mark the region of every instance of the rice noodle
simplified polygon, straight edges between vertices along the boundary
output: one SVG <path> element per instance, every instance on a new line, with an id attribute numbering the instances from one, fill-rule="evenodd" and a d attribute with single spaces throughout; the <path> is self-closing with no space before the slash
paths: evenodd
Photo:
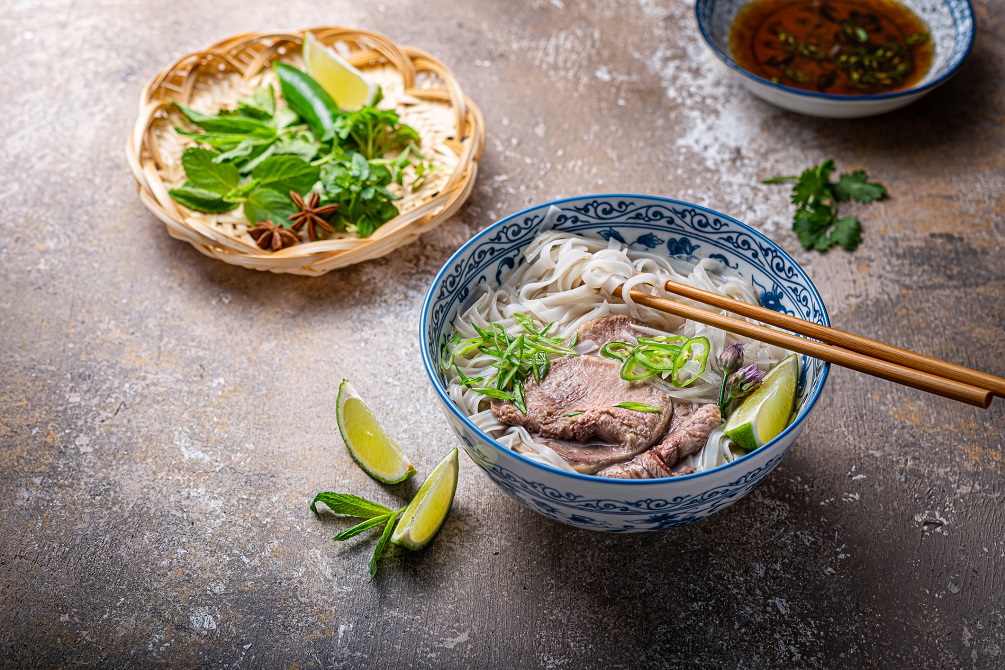
<path id="1" fill-rule="evenodd" d="M 521 313 L 543 324 L 555 323 L 548 335 L 569 339 L 587 322 L 609 315 L 628 315 L 646 324 L 637 328 L 640 336 L 664 335 L 707 336 L 711 346 L 705 371 L 690 385 L 680 389 L 658 375 L 648 379 L 672 398 L 691 403 L 716 403 L 722 377 L 715 358 L 731 342 L 744 343 L 744 365 L 754 364 L 766 371 L 789 353 L 785 350 L 692 321 L 635 305 L 628 292 L 633 289 L 711 310 L 705 305 L 666 293 L 662 286 L 669 279 L 752 304 L 758 304 L 757 292 L 749 281 L 714 259 L 668 258 L 650 252 L 634 249 L 618 242 L 555 231 L 541 232 L 524 251 L 524 262 L 519 264 L 496 289 L 483 283 L 475 300 L 452 324 L 462 339 L 478 336 L 473 326 L 484 328 L 491 322 L 499 323 L 511 334 L 518 335 L 525 330 L 513 315 Z M 534 441 L 525 428 L 505 425 L 496 420 L 489 409 L 490 399 L 460 384 L 461 378 L 453 368 L 448 373 L 448 394 L 453 401 L 481 430 L 509 448 L 537 461 L 563 470 L 573 470 L 555 451 Z M 744 453 L 719 428 L 712 432 L 706 445 L 675 468 L 690 466 L 699 472 L 733 461 Z M 464 376 L 490 379 L 495 375 L 494 358 L 475 350 L 466 356 L 455 356 L 454 363 Z M 582 354 L 598 353 L 595 342 L 580 342 L 575 349 Z M 624 300 L 611 300 L 611 292 L 622 284 Z"/>

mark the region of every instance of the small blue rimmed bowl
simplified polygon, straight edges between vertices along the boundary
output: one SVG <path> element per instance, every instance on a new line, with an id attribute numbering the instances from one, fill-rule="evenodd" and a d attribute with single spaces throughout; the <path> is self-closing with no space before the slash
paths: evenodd
<path id="1" fill-rule="evenodd" d="M 915 101 L 950 79 L 957 71 L 971 51 L 975 34 L 973 8 L 969 0 L 898 0 L 921 18 L 929 28 L 934 47 L 934 59 L 928 72 L 914 87 L 889 93 L 851 96 L 829 94 L 803 90 L 776 83 L 745 70 L 732 57 L 730 46 L 730 30 L 738 12 L 750 0 L 697 0 L 695 8 L 699 29 L 708 45 L 751 93 L 784 109 L 814 116 L 836 118 L 851 118 L 871 116 L 898 109 Z"/>
<path id="2" fill-rule="evenodd" d="M 830 323 L 822 299 L 804 271 L 783 251 L 763 235 L 735 219 L 703 207 L 671 199 L 640 195 L 592 195 L 542 204 L 503 219 L 477 234 L 451 257 L 436 276 L 425 298 L 420 321 L 421 350 L 425 368 L 449 421 L 472 460 L 510 497 L 550 519 L 579 527 L 610 532 L 634 532 L 658 530 L 696 521 L 734 503 L 752 490 L 778 465 L 802 430 L 824 386 L 829 365 L 802 356 L 795 419 L 779 437 L 744 457 L 709 471 L 662 480 L 616 480 L 563 471 L 535 462 L 505 447 L 478 429 L 448 397 L 440 361 L 455 318 L 475 299 L 481 281 L 497 287 L 507 272 L 523 262 L 522 250 L 545 228 L 619 241 L 653 253 L 713 258 L 734 268 L 754 283 L 764 306 L 826 325 Z"/>

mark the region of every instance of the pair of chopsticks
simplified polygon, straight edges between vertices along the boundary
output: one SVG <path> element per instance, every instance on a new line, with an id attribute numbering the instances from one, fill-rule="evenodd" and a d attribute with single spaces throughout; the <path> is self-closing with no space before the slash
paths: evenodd
<path id="1" fill-rule="evenodd" d="M 955 400 L 984 408 L 988 408 L 994 396 L 1005 397 L 1005 379 L 781 313 L 669 280 L 664 286 L 668 292 L 805 336 L 801 337 L 671 300 L 631 290 L 630 295 L 634 302 L 668 313 L 696 321 L 890 381 Z M 615 297 L 622 298 L 622 286 L 612 292 Z"/>

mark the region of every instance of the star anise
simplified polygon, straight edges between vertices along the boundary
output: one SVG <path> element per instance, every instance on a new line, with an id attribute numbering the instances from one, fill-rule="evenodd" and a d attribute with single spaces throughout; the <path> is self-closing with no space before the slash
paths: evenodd
<path id="1" fill-rule="evenodd" d="M 316 191 L 312 191 L 309 195 L 306 202 L 299 194 L 291 190 L 289 195 L 299 210 L 288 218 L 294 222 L 290 228 L 298 230 L 306 223 L 308 237 L 312 241 L 317 240 L 316 227 L 320 227 L 333 234 L 336 230 L 322 217 L 331 215 L 339 209 L 340 204 L 330 204 L 319 208 L 320 196 Z"/>
<path id="2" fill-rule="evenodd" d="M 258 246 L 264 250 L 278 251 L 284 248 L 295 245 L 300 242 L 300 237 L 289 229 L 282 226 L 274 224 L 271 220 L 267 219 L 255 224 L 254 228 L 248 231 L 251 236 L 255 239 Z"/>

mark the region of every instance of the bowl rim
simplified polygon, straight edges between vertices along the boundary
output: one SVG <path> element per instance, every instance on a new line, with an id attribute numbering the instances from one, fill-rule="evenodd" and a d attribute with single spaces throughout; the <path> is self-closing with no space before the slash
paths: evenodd
<path id="1" fill-rule="evenodd" d="M 420 346 L 425 371 L 440 400 L 462 423 L 495 449 L 505 452 L 526 464 L 549 473 L 571 477 L 589 482 L 628 485 L 654 485 L 695 479 L 724 472 L 761 454 L 784 439 L 803 424 L 808 417 L 823 391 L 830 369 L 830 363 L 824 362 L 819 382 L 805 408 L 783 432 L 767 443 L 731 462 L 708 470 L 669 478 L 645 480 L 630 480 L 614 479 L 563 470 L 529 458 L 503 445 L 474 425 L 449 397 L 436 372 L 437 365 L 431 360 L 426 333 L 426 327 L 434 292 L 447 272 L 468 249 L 517 218 L 544 208 L 587 199 L 631 198 L 653 201 L 698 209 L 734 224 L 771 247 L 794 266 L 807 288 L 820 305 L 824 325 L 831 325 L 826 306 L 815 285 L 800 265 L 782 248 L 762 233 L 741 221 L 705 206 L 667 197 L 641 194 L 608 193 L 575 196 L 533 205 L 496 221 L 474 235 L 451 255 L 434 277 L 423 301 L 419 324 Z"/>
<path id="2" fill-rule="evenodd" d="M 707 25 L 702 19 L 701 8 L 714 3 L 718 0 L 695 0 L 695 18 L 702 37 L 718 58 L 731 68 L 749 79 L 774 89 L 812 99 L 847 102 L 851 103 L 886 100 L 917 94 L 930 90 L 944 83 L 956 73 L 968 57 L 975 43 L 976 29 L 972 0 L 962 0 L 966 7 L 966 13 L 970 20 L 971 28 L 967 37 L 968 42 L 963 52 L 945 73 L 924 85 L 916 85 L 908 89 L 887 93 L 856 95 L 841 95 L 809 91 L 770 81 L 743 68 L 728 54 L 723 52 L 712 38 Z M 958 23 L 954 22 L 957 28 L 957 35 L 959 35 Z M 752 0 L 748 0 L 743 4 L 748 4 Z"/>

